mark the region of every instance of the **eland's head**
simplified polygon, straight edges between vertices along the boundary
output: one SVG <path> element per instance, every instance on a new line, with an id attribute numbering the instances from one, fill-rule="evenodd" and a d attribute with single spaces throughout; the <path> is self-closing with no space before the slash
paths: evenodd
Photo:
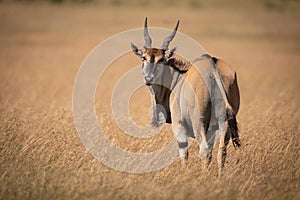
<path id="1" fill-rule="evenodd" d="M 137 47 L 132 43 L 131 44 L 132 51 L 138 56 L 141 58 L 142 62 L 142 71 L 144 75 L 144 83 L 148 86 L 149 86 L 153 83 L 154 79 L 162 74 L 163 67 L 168 60 L 172 57 L 176 50 L 176 47 L 168 51 L 169 45 L 175 36 L 176 33 L 179 25 L 179 19 L 172 33 L 167 37 L 165 39 L 162 44 L 161 48 L 152 48 L 152 40 L 149 34 L 148 29 L 147 22 L 147 18 L 145 19 L 144 30 L 144 35 L 145 43 L 144 48 L 141 49 Z"/>

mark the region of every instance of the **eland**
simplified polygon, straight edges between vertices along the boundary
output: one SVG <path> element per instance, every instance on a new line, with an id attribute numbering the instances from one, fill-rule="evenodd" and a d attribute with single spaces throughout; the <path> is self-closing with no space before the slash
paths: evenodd
<path id="1" fill-rule="evenodd" d="M 216 139 L 219 138 L 219 145 L 217 158 L 218 166 L 218 174 L 221 175 L 224 166 L 226 155 L 226 148 L 231 138 L 234 146 L 240 147 L 240 142 L 236 117 L 239 109 L 240 99 L 236 72 L 226 63 L 222 60 L 211 56 L 207 54 L 201 55 L 191 62 L 175 54 L 176 48 L 169 50 L 169 45 L 175 36 L 180 22 L 178 21 L 173 31 L 163 42 L 161 48 L 152 48 L 152 40 L 148 31 L 147 19 L 146 17 L 144 27 L 144 35 L 145 43 L 144 47 L 140 49 L 131 43 L 132 51 L 142 60 L 142 70 L 144 77 L 144 82 L 149 88 L 153 102 L 153 114 L 152 125 L 159 126 L 164 123 L 170 123 L 179 148 L 179 156 L 184 167 L 188 156 L 188 137 L 195 138 L 199 146 L 199 154 L 204 170 L 208 167 L 212 159 L 212 150 L 215 144 Z"/>

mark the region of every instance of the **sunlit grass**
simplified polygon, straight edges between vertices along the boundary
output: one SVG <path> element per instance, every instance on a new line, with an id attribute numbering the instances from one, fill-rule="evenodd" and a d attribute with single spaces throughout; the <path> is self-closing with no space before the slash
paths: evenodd
<path id="1" fill-rule="evenodd" d="M 259 10 L 213 7 L 201 2 L 198 8 L 193 9 L 189 6 L 197 1 L 187 1 L 187 5 L 181 7 L 179 1 L 167 8 L 165 3 L 143 2 L 139 6 L 146 9 L 131 8 L 120 0 L 120 5 L 88 4 L 72 4 L 65 2 L 61 4 L 22 4 L 2 3 L 0 9 L 1 30 L 0 48 L 0 199 L 200 199 L 300 199 L 299 177 L 300 179 L 299 140 L 299 75 L 299 14 L 267 9 L 262 6 Z M 181 22 L 180 31 L 189 35 L 205 46 L 208 51 L 232 64 L 237 72 L 241 95 L 241 109 L 237 117 L 240 124 L 242 147 L 236 151 L 230 143 L 228 150 L 228 157 L 223 178 L 217 179 L 216 150 L 214 150 L 212 165 L 208 174 L 202 171 L 198 155 L 198 148 L 195 142 L 191 143 L 189 159 L 186 170 L 181 170 L 179 160 L 160 171 L 143 174 L 129 174 L 110 169 L 93 158 L 82 144 L 74 126 L 72 115 L 72 90 L 76 74 L 82 61 L 95 46 L 113 34 L 132 28 L 141 27 L 145 16 L 149 17 L 152 26 L 171 27 L 173 22 L 180 18 Z M 117 144 L 132 151 L 143 152 L 159 148 L 172 138 L 170 130 L 147 141 L 131 138 L 118 129 L 111 118 L 109 89 L 113 88 L 113 81 L 131 68 L 125 65 L 135 62 L 136 57 L 128 55 L 126 59 L 115 63 L 106 73 L 96 93 L 96 108 L 100 123 L 107 130 L 105 134 Z M 149 96 L 143 93 L 148 90 L 143 88 L 133 94 L 130 104 L 130 113 L 137 123 L 146 124 L 149 118 L 145 116 L 139 118 L 140 111 L 145 115 L 149 109 L 144 106 Z M 160 6 L 167 9 L 161 11 L 155 8 Z"/>

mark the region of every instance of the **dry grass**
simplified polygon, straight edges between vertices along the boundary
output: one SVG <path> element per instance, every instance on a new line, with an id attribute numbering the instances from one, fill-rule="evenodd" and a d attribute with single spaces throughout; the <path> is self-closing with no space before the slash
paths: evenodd
<path id="1" fill-rule="evenodd" d="M 156 8 L 137 9 L 127 6 L 109 7 L 83 5 L 1 4 L 0 9 L 0 80 L 0 199 L 300 199 L 300 184 L 299 131 L 300 81 L 299 72 L 300 15 L 295 12 L 272 10 L 263 8 L 255 9 L 214 8 L 206 7 L 195 8 L 185 7 L 181 10 L 174 6 L 162 12 Z M 237 71 L 241 94 L 241 108 L 238 118 L 240 125 L 243 147 L 236 152 L 230 144 L 224 177 L 220 179 L 216 178 L 216 161 L 213 161 L 209 174 L 203 173 L 200 169 L 196 143 L 192 143 L 188 165 L 186 171 L 181 171 L 179 160 L 160 171 L 144 174 L 134 174 L 124 173 L 110 169 L 95 160 L 87 151 L 80 141 L 73 123 L 71 103 L 73 85 L 77 71 L 82 61 L 92 48 L 111 35 L 124 30 L 141 26 L 144 16 L 148 16 L 154 26 L 171 27 L 179 17 L 182 22 L 180 30 L 196 39 L 213 54 L 221 57 L 234 65 Z M 111 96 L 110 92 L 119 77 L 138 62 L 132 54 L 124 58 L 128 65 L 117 66 L 118 62 L 114 63 L 105 74 L 97 89 L 96 105 L 100 122 L 108 132 L 107 136 L 120 146 L 129 150 L 145 152 L 158 149 L 172 138 L 170 127 L 166 126 L 160 134 L 146 141 L 128 137 L 117 128 L 111 116 L 109 105 Z M 144 125 L 148 120 L 149 97 L 146 88 L 142 88 L 133 95 L 130 106 L 132 118 Z"/>

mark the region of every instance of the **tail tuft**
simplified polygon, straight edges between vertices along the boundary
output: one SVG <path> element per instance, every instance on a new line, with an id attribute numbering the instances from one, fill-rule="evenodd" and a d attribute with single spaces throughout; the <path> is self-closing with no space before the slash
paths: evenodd
<path id="1" fill-rule="evenodd" d="M 227 110 L 227 115 L 229 130 L 230 128 L 231 137 L 234 147 L 240 147 L 241 145 L 241 143 L 239 137 L 238 123 L 237 122 L 235 113 L 231 110 Z"/>

